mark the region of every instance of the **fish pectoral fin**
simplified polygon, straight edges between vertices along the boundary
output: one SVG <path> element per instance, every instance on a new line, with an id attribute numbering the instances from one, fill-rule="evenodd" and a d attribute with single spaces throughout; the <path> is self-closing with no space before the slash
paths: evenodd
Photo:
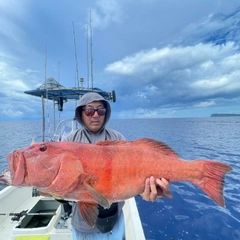
<path id="1" fill-rule="evenodd" d="M 92 196 L 94 200 L 96 200 L 98 204 L 102 206 L 102 207 L 106 209 L 107 208 L 109 208 L 111 204 L 109 202 L 105 197 L 90 185 L 88 183 L 84 183 L 84 185 L 88 191 L 88 193 Z"/>
<path id="2" fill-rule="evenodd" d="M 92 228 L 93 228 L 96 222 L 98 215 L 98 205 L 94 203 L 90 203 L 78 202 L 78 203 L 80 214 L 85 222 Z"/>

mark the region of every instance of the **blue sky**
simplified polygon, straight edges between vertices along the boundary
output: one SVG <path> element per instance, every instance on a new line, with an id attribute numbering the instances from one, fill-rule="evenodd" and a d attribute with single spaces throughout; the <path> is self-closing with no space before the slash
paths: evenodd
<path id="1" fill-rule="evenodd" d="M 240 57 L 239 50 L 240 28 L 240 0 L 181 0 L 87 0 L 60 1 L 56 0 L 20 0 L 0 0 L 0 120 L 6 120 L 41 119 L 41 102 L 39 98 L 26 95 L 23 91 L 35 89 L 45 82 L 45 62 L 46 64 L 46 76 L 54 78 L 66 87 L 75 87 L 76 77 L 76 68 L 73 32 L 73 22 L 75 27 L 75 36 L 78 61 L 78 75 L 86 80 L 83 86 L 87 87 L 87 38 L 86 27 L 89 23 L 89 14 L 91 10 L 93 37 L 93 63 L 94 86 L 107 91 L 115 90 L 117 94 L 117 102 L 112 104 L 113 112 L 113 118 L 151 118 L 190 117 L 207 117 L 214 113 L 240 113 Z M 75 103 L 65 103 L 63 116 L 73 116 Z"/>

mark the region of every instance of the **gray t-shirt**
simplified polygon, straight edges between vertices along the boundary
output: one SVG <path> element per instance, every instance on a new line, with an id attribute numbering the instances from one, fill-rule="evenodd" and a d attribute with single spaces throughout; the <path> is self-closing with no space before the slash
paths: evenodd
<path id="1" fill-rule="evenodd" d="M 118 132 L 111 129 L 108 129 L 104 128 L 99 132 L 96 134 L 92 133 L 92 132 L 85 128 L 76 131 L 67 136 L 67 137 L 63 138 L 62 142 L 73 142 L 92 143 L 96 143 L 100 141 L 111 140 L 124 140 L 124 139 L 123 135 Z M 72 216 L 72 226 L 77 230 L 81 232 L 93 233 L 94 232 L 100 232 L 98 228 L 97 227 L 91 228 L 90 228 L 82 218 L 79 211 L 78 205 L 77 203 L 73 203 Z M 119 212 L 118 210 L 119 217 L 122 213 L 122 208 L 124 204 L 124 202 L 120 202 L 119 204 L 118 202 L 118 206 Z"/>

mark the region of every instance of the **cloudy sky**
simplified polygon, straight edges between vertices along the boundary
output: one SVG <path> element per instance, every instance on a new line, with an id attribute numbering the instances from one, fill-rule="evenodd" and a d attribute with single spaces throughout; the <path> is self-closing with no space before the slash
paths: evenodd
<path id="1" fill-rule="evenodd" d="M 45 76 L 54 78 L 66 87 L 75 87 L 77 71 L 79 76 L 85 79 L 84 87 L 88 86 L 87 35 L 86 29 L 89 24 L 89 16 L 91 10 L 93 39 L 93 66 L 94 86 L 107 91 L 115 90 L 117 95 L 117 102 L 112 104 L 113 112 L 113 118 L 134 118 L 207 117 L 214 113 L 240 113 L 240 56 L 239 52 L 240 26 L 240 0 L 234 0 L 122 0 L 74 0 L 68 1 L 50 0 L 0 0 L 0 120 L 10 120 L 41 119 L 41 102 L 39 98 L 26 95 L 23 91 L 35 89 L 45 82 Z M 68 103 L 64 105 L 64 114 L 73 117 L 74 104 Z M 76 55 L 79 62 L 76 68 Z M 73 28 L 75 31 L 75 46 Z"/>

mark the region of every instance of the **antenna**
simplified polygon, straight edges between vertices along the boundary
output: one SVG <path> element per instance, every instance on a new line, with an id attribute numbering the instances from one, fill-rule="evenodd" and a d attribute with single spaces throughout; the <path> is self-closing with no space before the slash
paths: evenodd
<path id="1" fill-rule="evenodd" d="M 87 37 L 86 35 L 87 39 L 87 85 L 88 83 L 87 88 L 89 88 L 89 40 L 88 42 L 89 34 L 89 29 L 87 24 Z"/>
<path id="2" fill-rule="evenodd" d="M 42 142 L 44 142 L 45 132 L 45 104 L 44 97 L 43 93 L 41 97 L 42 99 Z M 45 59 L 44 64 L 45 84 L 45 88 L 47 85 L 47 69 L 46 71 L 47 67 L 47 46 L 46 44 L 45 51 Z M 46 88 L 46 97 L 48 97 L 48 91 Z"/>
<path id="3" fill-rule="evenodd" d="M 74 22 L 72 22 L 73 30 L 74 43 L 75 51 L 75 56 L 76 70 L 76 71 L 75 86 L 79 88 L 79 83 L 78 78 L 79 80 L 78 71 L 78 60 L 77 55 L 76 44 L 75 31 Z"/>
<path id="4" fill-rule="evenodd" d="M 48 105 L 48 88 L 50 84 L 49 82 L 48 84 L 47 77 L 47 63 L 48 51 L 47 46 L 46 44 L 45 53 L 45 84 L 46 92 L 46 96 L 47 104 L 46 102 L 47 107 L 47 111 L 48 127 L 48 136 L 50 140 L 50 121 Z M 44 96 L 42 95 L 42 119 L 43 123 L 42 136 L 42 141 L 44 141 L 45 125 L 45 107 L 44 98 L 43 98 Z"/>
<path id="5" fill-rule="evenodd" d="M 91 13 L 91 9 L 90 11 L 90 48 L 91 62 L 91 75 L 92 89 L 93 87 L 93 60 L 94 62 L 93 55 L 93 50 L 92 35 L 92 27 L 91 22 L 92 24 Z"/>
<path id="6" fill-rule="evenodd" d="M 44 67 L 45 73 L 45 83 L 46 85 L 47 75 L 47 69 L 46 71 L 47 67 L 47 57 L 48 51 L 47 46 L 46 44 L 45 51 L 45 63 Z"/>
<path id="7" fill-rule="evenodd" d="M 58 61 L 58 81 L 60 84 L 60 61 Z"/>

